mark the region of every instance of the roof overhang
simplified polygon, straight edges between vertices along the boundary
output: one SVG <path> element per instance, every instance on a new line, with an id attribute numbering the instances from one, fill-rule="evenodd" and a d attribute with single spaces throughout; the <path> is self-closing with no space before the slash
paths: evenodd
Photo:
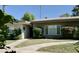
<path id="1" fill-rule="evenodd" d="M 62 17 L 58 18 L 46 19 L 43 20 L 43 19 L 39 21 L 32 21 L 31 23 L 35 25 L 72 25 L 70 26 L 75 25 L 79 25 L 79 16 L 75 16 L 77 17 Z"/>
<path id="2" fill-rule="evenodd" d="M 12 26 L 13 27 L 20 27 L 24 25 L 27 26 L 31 26 L 30 22 L 26 21 L 22 21 L 18 22 L 13 22 L 12 24 L 10 23 L 5 24 L 10 27 Z"/>

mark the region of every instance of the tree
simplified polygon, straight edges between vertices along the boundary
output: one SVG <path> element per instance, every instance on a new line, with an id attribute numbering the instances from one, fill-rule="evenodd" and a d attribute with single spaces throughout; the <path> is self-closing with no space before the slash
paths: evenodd
<path id="1" fill-rule="evenodd" d="M 9 15 L 5 14 L 1 9 L 0 11 L 0 48 L 4 48 L 6 39 L 8 34 L 8 28 L 6 24 L 9 23 L 13 23 L 14 19 L 11 15 Z"/>
<path id="2" fill-rule="evenodd" d="M 30 13 L 25 13 L 23 17 L 22 16 L 22 20 L 26 21 L 30 21 L 35 19 L 34 15 Z"/>
<path id="3" fill-rule="evenodd" d="M 67 13 L 64 14 L 59 17 L 70 17 L 71 15 Z"/>
<path id="4" fill-rule="evenodd" d="M 77 5 L 73 8 L 72 12 L 73 12 L 72 16 L 79 16 L 79 5 Z"/>
<path id="5" fill-rule="evenodd" d="M 73 8 L 72 13 L 73 11 L 72 16 L 79 16 L 79 5 L 77 5 Z M 77 26 L 77 30 L 75 30 L 75 34 L 74 35 L 76 39 L 79 39 L 79 26 Z"/>

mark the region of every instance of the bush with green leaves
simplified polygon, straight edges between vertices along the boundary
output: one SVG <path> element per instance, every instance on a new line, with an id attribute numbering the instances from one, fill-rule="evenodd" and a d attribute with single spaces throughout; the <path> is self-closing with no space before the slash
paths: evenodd
<path id="1" fill-rule="evenodd" d="M 22 29 L 16 29 L 12 30 L 12 31 L 7 37 L 8 40 L 15 40 L 20 38 L 21 30 Z"/>
<path id="2" fill-rule="evenodd" d="M 8 28 L 6 24 L 9 23 L 13 23 L 14 19 L 11 15 L 5 14 L 1 9 L 0 12 L 0 48 L 4 48 L 6 40 L 8 33 Z"/>
<path id="3" fill-rule="evenodd" d="M 1 29 L 0 34 L 0 49 L 1 47 L 4 48 L 6 40 L 8 33 L 8 28 L 5 24 L 4 26 L 0 28 Z"/>
<path id="4" fill-rule="evenodd" d="M 77 39 L 79 39 L 79 27 L 77 27 L 77 30 L 75 30 L 74 38 Z"/>
<path id="5" fill-rule="evenodd" d="M 33 29 L 33 38 L 41 38 L 41 29 L 36 27 L 34 28 Z"/>
<path id="6" fill-rule="evenodd" d="M 63 37 L 64 38 L 68 38 L 66 39 L 72 38 L 73 38 L 73 37 L 75 30 L 73 29 L 70 30 L 70 28 L 65 28 L 65 27 L 61 29 L 61 33 Z"/>

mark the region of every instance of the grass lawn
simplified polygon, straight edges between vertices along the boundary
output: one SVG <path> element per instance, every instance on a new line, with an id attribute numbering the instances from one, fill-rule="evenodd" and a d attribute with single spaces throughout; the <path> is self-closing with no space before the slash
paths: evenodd
<path id="1" fill-rule="evenodd" d="M 15 42 L 17 40 L 6 40 L 6 44 L 9 44 Z"/>
<path id="2" fill-rule="evenodd" d="M 65 44 L 61 45 L 56 45 L 47 47 L 41 48 L 37 51 L 47 52 L 60 53 L 77 53 L 77 52 L 74 47 L 76 47 L 76 45 L 72 44 Z"/>
<path id="3" fill-rule="evenodd" d="M 35 39 L 31 40 L 28 40 L 24 42 L 23 42 L 20 44 L 14 47 L 19 48 L 31 45 L 37 44 L 46 43 L 53 42 L 53 40 L 49 40 L 41 39 Z"/>

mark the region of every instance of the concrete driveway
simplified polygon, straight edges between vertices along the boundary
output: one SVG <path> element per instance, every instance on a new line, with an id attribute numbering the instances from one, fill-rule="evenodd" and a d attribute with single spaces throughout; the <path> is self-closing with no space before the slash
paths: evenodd
<path id="1" fill-rule="evenodd" d="M 49 43 L 44 43 L 40 44 L 30 45 L 25 47 L 19 48 L 17 48 L 13 47 L 27 40 L 29 39 L 21 39 L 23 40 L 19 40 L 8 45 L 6 46 L 11 46 L 11 47 L 14 51 L 15 49 L 17 53 L 39 53 L 41 52 L 37 51 L 38 49 L 49 46 L 62 44 L 73 43 L 78 42 L 78 40 L 53 40 L 53 42 Z M 5 50 L 4 49 L 0 49 L 0 53 L 4 53 Z"/>
<path id="2" fill-rule="evenodd" d="M 14 49 L 18 52 L 16 53 L 39 53 L 41 52 L 37 51 L 38 49 L 49 46 L 56 45 L 65 44 L 70 43 L 74 43 L 79 41 L 68 40 L 70 41 L 63 40 L 62 42 L 62 40 L 58 41 L 57 39 L 57 42 L 53 41 L 55 42 L 47 43 L 40 44 L 32 45 L 20 48 L 16 48 Z"/>

